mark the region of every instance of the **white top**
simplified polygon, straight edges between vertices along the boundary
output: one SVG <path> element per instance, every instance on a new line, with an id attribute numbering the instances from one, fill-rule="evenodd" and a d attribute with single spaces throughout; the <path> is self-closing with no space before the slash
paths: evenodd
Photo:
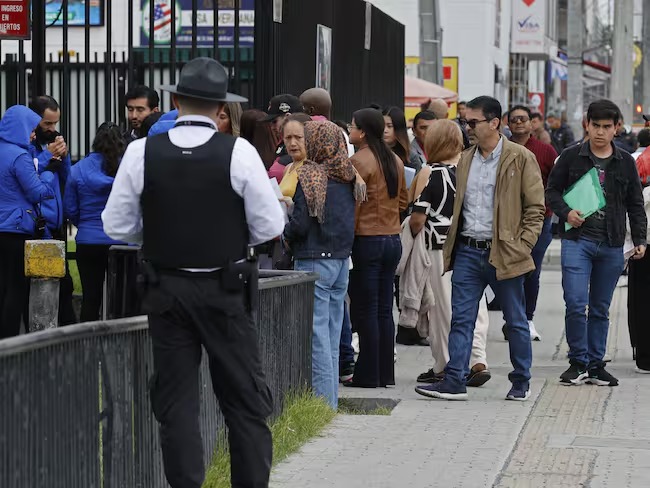
<path id="1" fill-rule="evenodd" d="M 230 170 L 232 189 L 243 198 L 251 245 L 257 245 L 273 239 L 281 234 L 285 224 L 283 211 L 271 185 L 263 163 L 257 151 L 249 142 L 242 138 L 237 138 L 233 149 Z M 104 232 L 113 239 L 138 244 L 142 244 L 142 211 L 140 201 L 144 183 L 144 162 L 146 137 L 134 141 L 128 145 L 120 165 L 105 209 L 102 213 Z M 191 115 L 179 117 L 178 121 L 197 121 L 210 123 L 213 127 L 191 126 L 180 126 L 170 129 L 168 133 L 170 140 L 175 146 L 183 148 L 193 148 L 207 143 L 217 129 L 214 122 L 207 117 Z M 186 238 L 192 239 L 193 235 Z"/>

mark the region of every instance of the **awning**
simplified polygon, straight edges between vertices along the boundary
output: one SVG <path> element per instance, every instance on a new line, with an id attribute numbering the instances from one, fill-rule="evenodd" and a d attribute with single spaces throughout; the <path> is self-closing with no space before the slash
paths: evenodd
<path id="1" fill-rule="evenodd" d="M 449 104 L 458 101 L 458 94 L 453 91 L 431 82 L 416 78 L 405 76 L 405 107 L 418 107 L 422 104 L 432 99 L 440 98 L 444 100 Z"/>

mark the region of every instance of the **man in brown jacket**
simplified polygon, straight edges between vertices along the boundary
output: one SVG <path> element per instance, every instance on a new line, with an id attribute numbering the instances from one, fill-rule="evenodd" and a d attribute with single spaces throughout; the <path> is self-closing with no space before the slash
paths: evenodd
<path id="1" fill-rule="evenodd" d="M 530 395 L 529 383 L 532 358 L 530 334 L 525 311 L 524 277 L 536 268 L 530 253 L 541 232 L 545 212 L 544 191 L 540 170 L 533 154 L 522 146 L 509 141 L 500 135 L 501 104 L 493 97 L 481 96 L 467 103 L 467 120 L 470 142 L 475 145 L 463 153 L 456 172 L 456 194 L 452 224 L 443 249 L 446 271 L 454 270 L 452 278 L 452 320 L 449 341 L 449 361 L 446 367 L 444 380 L 438 383 L 416 387 L 416 392 L 429 397 L 452 400 L 467 400 L 466 378 L 479 302 L 487 286 L 491 287 L 499 299 L 506 320 L 510 327 L 509 343 L 511 360 L 514 370 L 508 375 L 513 386 L 506 396 L 508 400 L 525 401 Z"/>

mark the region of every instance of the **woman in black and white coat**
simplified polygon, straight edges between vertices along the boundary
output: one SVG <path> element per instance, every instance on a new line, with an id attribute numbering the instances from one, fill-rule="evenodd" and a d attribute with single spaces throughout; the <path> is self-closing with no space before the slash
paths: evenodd
<path id="1" fill-rule="evenodd" d="M 425 244 L 431 261 L 429 281 L 435 297 L 435 305 L 428 310 L 429 332 L 429 340 L 435 366 L 417 378 L 418 382 L 429 383 L 440 381 L 443 377 L 443 371 L 449 359 L 448 340 L 451 324 L 451 273 L 444 274 L 443 254 L 442 250 L 451 224 L 456 191 L 455 172 L 463 147 L 463 136 L 458 124 L 451 120 L 437 120 L 428 129 L 425 141 L 425 148 L 429 162 L 430 176 L 427 184 L 415 201 L 409 224 L 413 237 L 424 231 Z M 486 345 L 489 320 L 486 300 L 482 300 L 479 309 L 469 366 L 470 372 L 466 386 L 481 386 L 491 378 L 486 359 Z"/>

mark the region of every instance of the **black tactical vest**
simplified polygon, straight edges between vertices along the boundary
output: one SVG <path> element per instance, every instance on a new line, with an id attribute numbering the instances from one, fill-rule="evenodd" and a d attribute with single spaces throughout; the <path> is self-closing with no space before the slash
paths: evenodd
<path id="1" fill-rule="evenodd" d="M 224 267 L 227 263 L 245 258 L 248 241 L 248 232 L 243 199 L 232 189 L 230 176 L 231 158 L 236 138 L 228 135 L 215 132 L 214 136 L 203 145 L 192 148 L 180 148 L 171 143 L 167 133 L 147 138 L 146 144 L 144 168 L 144 184 L 141 200 L 143 216 L 143 257 L 156 267 L 163 269 Z"/>

